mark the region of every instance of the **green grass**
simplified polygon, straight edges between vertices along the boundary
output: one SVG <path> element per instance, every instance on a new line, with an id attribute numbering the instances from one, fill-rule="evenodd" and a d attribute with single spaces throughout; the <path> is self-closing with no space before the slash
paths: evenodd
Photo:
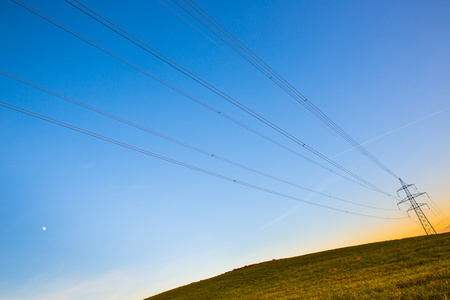
<path id="1" fill-rule="evenodd" d="M 425 236 L 364 245 L 327 251 L 291 258 L 270 261 L 245 267 L 205 280 L 174 289 L 149 298 L 153 300 L 172 299 L 332 299 L 450 299 L 450 233 L 429 236 Z"/>

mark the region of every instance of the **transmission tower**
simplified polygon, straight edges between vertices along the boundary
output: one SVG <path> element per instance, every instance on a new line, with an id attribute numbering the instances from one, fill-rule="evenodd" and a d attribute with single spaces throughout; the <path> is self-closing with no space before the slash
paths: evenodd
<path id="1" fill-rule="evenodd" d="M 400 183 L 401 181 L 402 186 L 397 192 L 397 193 L 402 190 L 406 193 L 406 197 L 397 204 L 399 205 L 408 201 L 411 203 L 411 207 L 406 211 L 408 212 L 414 210 L 421 224 L 427 235 L 436 234 L 435 230 L 422 210 L 421 207 L 428 204 L 424 203 L 417 203 L 415 199 L 416 198 L 425 194 L 429 197 L 427 193 L 425 192 L 414 194 L 411 193 L 408 188 L 416 185 L 412 184 L 407 184 L 399 177 Z"/>

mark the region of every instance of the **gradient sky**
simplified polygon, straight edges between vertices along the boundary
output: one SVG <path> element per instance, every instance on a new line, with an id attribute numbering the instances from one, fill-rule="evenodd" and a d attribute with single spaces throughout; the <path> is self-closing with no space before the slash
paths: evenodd
<path id="1" fill-rule="evenodd" d="M 178 286 L 214 276 L 248 264 L 351 245 L 425 234 L 414 215 L 405 219 L 406 204 L 397 210 L 396 201 L 317 167 L 234 124 L 61 30 L 9 0 L 0 2 L 0 69 L 197 147 L 267 173 L 331 195 L 385 210 L 362 207 L 317 195 L 232 166 L 112 120 L 4 76 L 0 76 L 0 100 L 73 125 L 223 175 L 312 202 L 379 218 L 371 218 L 330 210 L 270 194 L 168 163 L 43 121 L 0 106 L 0 299 L 141 299 Z M 431 211 L 425 211 L 437 231 L 449 225 L 449 216 L 450 120 L 450 3 L 446 1 L 196 1 L 201 6 L 331 118 L 400 177 L 430 195 Z M 400 182 L 355 151 L 311 115 L 292 103 L 283 93 L 245 64 L 229 55 L 158 1 L 114 1 L 86 0 L 81 2 L 121 27 L 361 177 L 395 195 Z M 297 146 L 286 139 L 62 1 L 25 0 L 25 3 L 148 71 L 289 147 Z M 194 25 L 199 26 L 171 1 L 162 0 Z M 298 151 L 317 162 L 321 160 L 297 147 Z"/>

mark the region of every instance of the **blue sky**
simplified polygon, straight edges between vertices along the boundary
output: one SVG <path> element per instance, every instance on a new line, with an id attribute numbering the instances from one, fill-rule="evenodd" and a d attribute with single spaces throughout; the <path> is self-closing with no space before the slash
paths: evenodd
<path id="1" fill-rule="evenodd" d="M 338 201 L 287 185 L 198 153 L 67 102 L 4 76 L 0 76 L 0 100 L 108 137 L 228 177 L 322 205 L 381 218 L 372 218 L 335 211 L 266 193 L 188 169 L 75 132 L 0 106 L 0 181 L 0 299 L 140 299 L 185 284 L 214 276 L 244 265 L 333 248 L 424 234 L 415 217 L 405 218 L 406 204 L 398 212 L 396 201 L 315 166 L 210 111 L 29 12 L 10 0 L 0 3 L 0 69 L 57 92 L 209 152 L 294 183 L 353 202 L 384 209 L 372 209 Z M 196 2 L 309 99 L 395 173 L 431 196 L 431 211 L 425 211 L 437 230 L 449 225 L 449 215 L 450 89 L 450 4 L 445 1 L 198 1 Z M 358 153 L 308 113 L 292 103 L 286 95 L 242 61 L 232 57 L 158 1 L 111 1 L 87 0 L 82 3 L 327 156 L 392 195 L 401 186 L 397 180 Z M 23 2 L 142 68 L 288 147 L 298 146 L 64 2 L 27 0 Z M 162 0 L 194 25 L 198 24 L 171 1 Z M 310 153 L 296 148 L 302 155 L 326 165 Z M 209 37 L 230 53 L 232 51 L 208 33 Z"/>

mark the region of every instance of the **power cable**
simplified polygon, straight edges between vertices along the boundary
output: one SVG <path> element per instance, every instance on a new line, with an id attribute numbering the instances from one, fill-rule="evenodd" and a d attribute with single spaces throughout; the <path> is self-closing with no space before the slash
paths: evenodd
<path id="1" fill-rule="evenodd" d="M 149 77 L 168 87 L 186 97 L 189 99 L 194 101 L 208 109 L 242 127 L 254 133 L 276 145 L 302 158 L 319 167 L 354 183 L 378 192 L 392 198 L 396 201 L 398 200 L 392 195 L 370 184 L 368 185 L 362 182 L 355 180 L 337 172 L 320 164 L 292 149 L 280 143 L 273 139 L 250 127 L 237 120 L 208 104 L 196 98 L 182 90 L 166 82 L 158 77 L 130 62 L 125 59 L 101 46 L 54 20 L 44 14 L 19 0 L 10 0 L 12 1 L 28 10 L 41 18 L 62 29 L 68 33 L 87 43 L 96 48 L 131 67 Z"/>
<path id="2" fill-rule="evenodd" d="M 362 204 L 337 197 L 311 189 L 264 172 L 258 170 L 253 168 L 218 155 L 181 141 L 158 132 L 138 124 L 105 111 L 69 97 L 17 76 L 4 71 L 0 69 L 0 75 L 2 75 L 32 87 L 71 103 L 75 104 L 92 111 L 125 124 L 154 135 L 179 145 L 205 155 L 222 161 L 235 166 L 263 176 L 307 191 L 316 194 L 329 198 L 355 205 L 374 209 L 390 211 L 395 209 L 386 209 Z"/>
<path id="3" fill-rule="evenodd" d="M 285 198 L 301 202 L 319 207 L 341 212 L 365 217 L 381 219 L 405 219 L 403 218 L 393 218 L 368 215 L 320 204 L 285 194 L 253 184 L 235 179 L 221 174 L 204 169 L 160 155 L 144 149 L 98 134 L 69 124 L 34 112 L 2 101 L 0 101 L 0 105 L 4 107 L 45 121 L 75 131 L 128 149 L 150 156 L 190 169 L 221 179 L 248 187 L 257 190 Z"/>
<path id="4" fill-rule="evenodd" d="M 311 102 L 280 75 L 269 66 L 253 52 L 200 7 L 193 1 L 183 0 L 187 5 L 183 4 L 182 1 L 173 0 L 176 4 L 229 46 L 268 78 L 282 89 L 289 95 L 295 99 L 299 104 L 305 108 L 350 145 L 388 173 L 398 179 L 399 177 L 388 168 L 380 161 L 376 158 L 366 149 Z"/>
<path id="5" fill-rule="evenodd" d="M 79 2 L 75 0 L 72 0 L 80 6 L 78 6 L 68 0 L 64 0 L 68 3 L 93 19 L 142 49 L 183 74 L 208 89 L 228 102 L 234 105 L 261 122 L 299 145 L 305 149 L 329 163 L 340 170 L 372 188 L 390 197 L 393 195 L 391 195 L 337 163 L 318 151 L 300 140 L 294 136 L 268 120 L 235 99 L 191 72 L 174 61 L 135 37 L 100 15 Z"/>

